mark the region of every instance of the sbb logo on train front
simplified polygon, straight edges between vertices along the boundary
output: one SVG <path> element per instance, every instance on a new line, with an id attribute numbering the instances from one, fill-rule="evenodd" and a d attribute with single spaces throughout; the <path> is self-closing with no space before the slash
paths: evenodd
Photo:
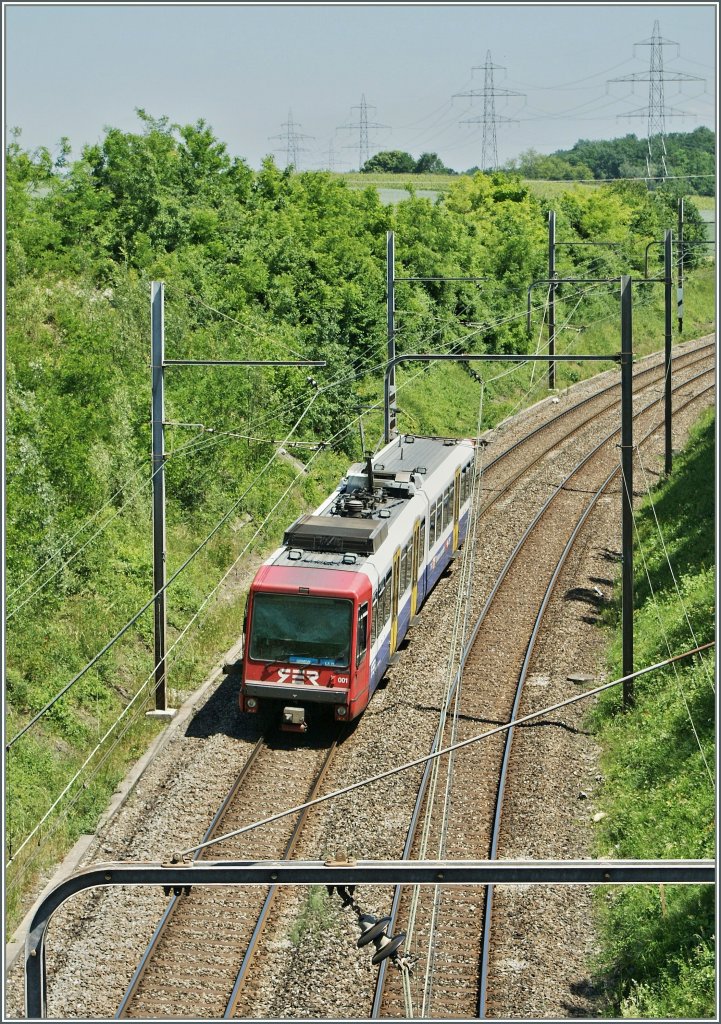
<path id="1" fill-rule="evenodd" d="M 300 669 L 280 668 L 278 671 L 278 682 L 283 683 L 287 682 L 296 683 L 307 684 L 315 686 L 320 686 L 319 675 L 317 671 L 306 669 Z"/>

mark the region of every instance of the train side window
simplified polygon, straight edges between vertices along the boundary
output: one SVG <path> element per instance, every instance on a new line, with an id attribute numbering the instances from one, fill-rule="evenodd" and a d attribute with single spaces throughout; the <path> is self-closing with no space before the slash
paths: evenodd
<path id="1" fill-rule="evenodd" d="M 368 607 L 367 601 L 359 609 L 357 627 L 357 643 L 356 666 L 357 668 L 365 655 L 367 648 Z"/>
<path id="2" fill-rule="evenodd" d="M 429 547 L 431 548 L 435 545 L 436 531 L 436 513 L 435 504 L 431 506 L 429 517 Z"/>
<path id="3" fill-rule="evenodd" d="M 383 626 L 387 623 L 390 617 L 391 605 L 391 571 L 389 571 L 384 580 L 384 594 L 382 620 Z"/>
<path id="4" fill-rule="evenodd" d="M 373 646 L 377 640 L 378 632 L 378 593 L 377 590 L 373 597 L 372 607 L 371 630 L 371 645 Z"/>
<path id="5" fill-rule="evenodd" d="M 400 566 L 400 592 L 401 594 L 405 592 L 407 585 L 408 570 L 409 566 L 408 553 L 408 547 L 404 547 L 402 552 Z"/>
<path id="6" fill-rule="evenodd" d="M 425 544 L 426 522 L 424 517 L 421 522 L 420 533 L 419 567 L 423 563 L 425 551 Z"/>
<path id="7" fill-rule="evenodd" d="M 444 511 L 443 518 L 444 528 L 450 524 L 452 520 L 452 511 L 451 507 L 452 495 L 452 489 L 450 488 L 445 492 L 444 499 Z"/>

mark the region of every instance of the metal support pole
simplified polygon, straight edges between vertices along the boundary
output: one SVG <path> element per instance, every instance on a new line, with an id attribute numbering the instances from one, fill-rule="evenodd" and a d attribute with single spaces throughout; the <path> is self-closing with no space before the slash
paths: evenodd
<path id="1" fill-rule="evenodd" d="M 665 302 L 665 357 L 664 368 L 665 390 L 665 410 L 664 414 L 665 432 L 665 474 L 670 475 L 672 467 L 672 324 L 672 231 L 666 229 L 664 240 Z"/>
<path id="2" fill-rule="evenodd" d="M 622 647 L 623 675 L 633 673 L 634 651 L 633 623 L 634 599 L 633 556 L 633 519 L 632 510 L 633 488 L 633 386 L 632 285 L 630 276 L 622 276 L 621 281 L 621 455 L 622 481 Z M 623 703 L 625 708 L 630 708 L 634 702 L 633 680 L 623 682 Z"/>
<path id="3" fill-rule="evenodd" d="M 395 282 L 394 273 L 394 232 L 388 230 L 387 235 L 387 346 L 388 362 L 392 363 L 395 357 L 395 325 L 394 321 L 395 303 L 394 286 Z M 397 419 L 395 406 L 396 402 L 395 369 L 393 364 L 389 396 L 385 411 L 385 439 L 387 443 L 395 433 L 397 428 Z"/>
<path id="4" fill-rule="evenodd" d="M 551 210 L 548 215 L 548 276 L 553 283 L 556 276 L 555 255 L 556 246 L 555 235 L 556 218 L 555 211 Z M 555 294 L 556 284 L 552 283 L 550 288 L 548 329 L 549 339 L 549 357 L 555 355 L 555 333 L 556 329 L 555 318 Z M 548 365 L 548 386 L 549 390 L 555 389 L 555 363 L 551 357 Z"/>
<path id="5" fill-rule="evenodd" d="M 43 1019 L 47 1013 L 45 946 L 51 917 L 71 896 L 95 887 L 146 886 L 181 888 L 186 886 L 287 885 L 378 886 L 416 884 L 442 886 L 505 884 L 518 885 L 592 884 L 597 885 L 638 884 L 714 884 L 716 872 L 713 860 L 667 860 L 653 861 L 632 860 L 514 861 L 349 861 L 345 863 L 302 861 L 211 862 L 203 861 L 176 864 L 112 862 L 80 870 L 56 886 L 41 902 L 32 919 L 25 943 L 25 1019 Z"/>
<path id="6" fill-rule="evenodd" d="M 684 311 L 683 307 L 684 245 L 684 238 L 683 234 L 684 222 L 684 198 L 678 199 L 678 229 L 677 236 L 678 258 L 679 259 L 678 270 L 677 308 L 678 324 L 678 332 L 680 336 L 683 331 L 683 321 Z"/>
<path id="7" fill-rule="evenodd" d="M 153 553 L 154 622 L 155 712 L 167 712 L 166 667 L 166 602 L 165 595 L 166 573 L 166 549 L 164 451 L 164 284 L 160 282 L 151 282 L 151 344 L 152 392 L 151 431 L 152 435 Z"/>

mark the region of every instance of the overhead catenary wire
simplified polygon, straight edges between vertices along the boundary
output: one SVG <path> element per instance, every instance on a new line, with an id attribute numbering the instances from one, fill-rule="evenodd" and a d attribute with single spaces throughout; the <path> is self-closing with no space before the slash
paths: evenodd
<path id="1" fill-rule="evenodd" d="M 158 594 L 167 589 L 177 577 L 206 545 L 230 517 L 240 503 L 252 488 L 262 477 L 278 454 L 277 449 L 260 472 L 248 486 L 210 533 L 166 582 L 163 588 L 156 593 L 76 675 L 57 693 L 46 704 L 6 745 L 6 750 L 10 750 L 18 740 L 50 710 L 58 700 L 96 664 L 100 659 L 127 631 L 153 603 Z M 306 406 L 298 420 L 287 436 L 286 440 L 291 437 L 321 392 L 317 391 Z"/>
<path id="2" fill-rule="evenodd" d="M 183 858 L 219 843 L 273 823 L 287 816 L 338 798 L 358 789 L 380 782 L 413 768 L 419 767 L 429 761 L 445 756 L 451 752 L 460 750 L 482 741 L 489 737 L 519 726 L 608 690 L 632 679 L 636 679 L 716 646 L 714 640 L 698 647 L 666 659 L 566 699 L 558 703 L 520 717 L 452 745 L 404 763 L 307 802 L 282 811 L 197 845 L 181 851 L 176 855 Z"/>
<path id="3" fill-rule="evenodd" d="M 67 567 L 112 523 L 135 498 L 152 483 L 152 475 L 115 511 L 113 515 L 109 518 L 69 557 L 63 561 L 59 567 L 36 588 L 7 614 L 5 621 L 9 621 Z"/>
<path id="4" fill-rule="evenodd" d="M 118 724 L 122 720 L 143 691 L 153 679 L 159 662 L 149 673 L 130 702 L 90 753 L 65 787 L 15 852 L 14 857 L 18 856 L 21 851 L 36 834 L 71 790 L 73 786 L 82 776 L 86 769 Z M 178 649 L 194 623 L 215 594 L 220 588 L 240 560 L 248 551 L 252 542 L 266 524 L 274 512 L 303 474 L 302 469 L 295 477 L 284 493 L 278 500 L 233 563 L 213 589 L 207 596 L 181 632 L 174 640 L 166 652 L 165 661 L 173 660 L 179 653 Z M 347 424 L 328 440 L 328 444 L 352 428 L 360 417 Z M 147 694 L 146 699 L 142 706 L 150 700 L 152 694 Z M 320 453 L 316 453 L 309 461 L 309 465 Z"/>
<path id="5" fill-rule="evenodd" d="M 6 744 L 6 750 L 10 749 L 68 690 L 86 674 L 100 659 L 138 620 L 142 614 L 150 608 L 159 594 L 166 590 L 228 520 L 240 503 L 257 481 L 257 476 L 236 500 L 231 507 L 211 531 L 158 591 L 143 606 L 89 662 Z M 315 394 L 288 435 L 289 438 L 295 431 L 316 400 L 318 394 Z M 277 449 L 260 472 L 261 477 L 278 455 Z"/>
<path id="6" fill-rule="evenodd" d="M 70 545 L 107 507 L 113 503 L 115 499 L 125 491 L 144 470 L 142 466 L 117 489 L 113 495 L 97 510 L 86 519 L 66 541 L 49 556 L 38 568 L 6 595 L 8 599 L 12 597 L 36 577 L 51 561 L 60 556 L 64 549 Z"/>
<path id="7" fill-rule="evenodd" d="M 160 593 L 168 588 L 177 577 L 206 545 L 230 517 L 248 492 L 262 476 L 278 454 L 277 449 L 263 468 L 260 473 L 238 499 L 205 539 L 167 581 L 162 589 L 149 600 L 84 667 L 27 723 L 23 727 L 6 745 L 6 750 L 10 750 L 14 744 L 52 708 L 56 702 L 96 664 L 150 607 Z M 483 325 L 469 334 L 447 344 L 451 347 L 459 345 L 483 331 L 517 319 L 526 315 L 525 312 L 501 318 Z M 291 437 L 319 395 L 336 385 L 330 385 L 317 391 L 288 435 L 287 440 Z"/>

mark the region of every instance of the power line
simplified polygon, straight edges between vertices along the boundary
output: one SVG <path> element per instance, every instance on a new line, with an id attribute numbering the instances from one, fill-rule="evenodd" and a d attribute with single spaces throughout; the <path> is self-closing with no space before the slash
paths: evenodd
<path id="1" fill-rule="evenodd" d="M 382 772 L 275 814 L 181 851 L 180 856 L 185 857 L 221 842 L 267 825 L 290 815 L 331 800 L 420 766 L 481 741 L 491 736 L 506 732 L 518 726 L 538 719 L 633 679 L 638 678 L 714 647 L 716 641 L 711 641 L 696 648 L 671 657 L 599 686 L 513 720 L 405 763 L 393 767 Z"/>
<path id="2" fill-rule="evenodd" d="M 204 548 L 227 521 L 252 488 L 266 472 L 279 453 L 278 448 L 254 479 L 233 503 L 230 508 L 210 532 L 166 582 L 161 589 L 150 598 L 97 654 L 5 745 L 7 751 L 81 678 L 101 659 L 141 616 L 153 604 L 160 593 L 164 592 Z M 316 392 L 287 436 L 286 441 L 293 435 L 320 393 Z"/>
<path id="3" fill-rule="evenodd" d="M 637 46 L 648 46 L 650 50 L 650 60 L 648 72 L 639 72 L 608 80 L 608 82 L 649 82 L 648 105 L 618 116 L 625 117 L 647 117 L 647 154 L 646 158 L 648 177 L 652 177 L 654 170 L 661 170 L 663 178 L 668 177 L 665 121 L 666 117 L 679 116 L 686 116 L 690 113 L 666 106 L 664 96 L 664 83 L 668 81 L 684 82 L 691 81 L 705 81 L 701 76 L 690 75 L 679 71 L 664 71 L 663 60 L 663 46 L 677 46 L 677 57 L 680 53 L 679 44 L 661 37 L 659 23 L 658 19 L 654 23 L 652 37 L 634 44 L 634 55 Z"/>

